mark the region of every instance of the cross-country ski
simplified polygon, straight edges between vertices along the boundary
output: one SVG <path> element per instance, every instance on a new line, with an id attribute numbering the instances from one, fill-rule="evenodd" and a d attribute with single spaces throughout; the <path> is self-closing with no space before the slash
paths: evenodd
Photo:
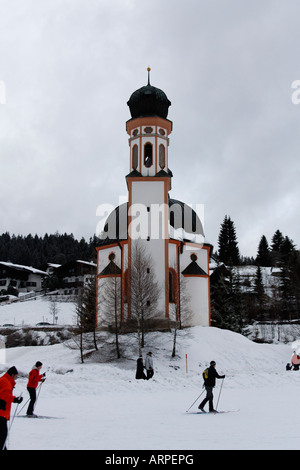
<path id="1" fill-rule="evenodd" d="M 222 410 L 216 411 L 216 410 L 214 411 L 206 411 L 208 412 L 202 411 L 195 411 L 187 412 L 188 414 L 205 415 L 214 415 L 218 414 L 233 413 L 240 411 L 241 410 Z"/>
<path id="2" fill-rule="evenodd" d="M 21 418 L 26 418 L 30 420 L 41 419 L 62 419 L 64 418 L 53 416 L 35 415 L 19 415 L 16 417 Z"/>

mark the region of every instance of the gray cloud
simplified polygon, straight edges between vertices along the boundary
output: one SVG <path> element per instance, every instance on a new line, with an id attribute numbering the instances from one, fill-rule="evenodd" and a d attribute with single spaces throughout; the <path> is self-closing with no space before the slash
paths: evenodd
<path id="1" fill-rule="evenodd" d="M 205 237 L 216 247 L 220 225 L 226 213 L 234 220 L 242 254 L 255 256 L 260 237 L 265 234 L 269 241 L 278 228 L 300 247 L 299 222 L 299 124 L 300 106 L 291 104 L 292 82 L 300 78 L 297 49 L 299 42 L 299 2 L 221 0 L 189 0 L 182 2 L 175 0 L 116 0 L 110 1 L 56 0 L 45 2 L 34 0 L 14 0 L 7 2 L 0 0 L 0 79 L 6 84 L 6 105 L 0 105 L 0 155 L 1 175 L 0 198 L 0 232 L 22 233 L 73 232 L 76 237 L 91 237 L 97 226 L 96 208 L 101 203 L 118 204 L 119 195 L 126 195 L 125 176 L 128 172 L 129 154 L 125 123 L 130 117 L 126 103 L 133 91 L 146 83 L 146 66 L 151 65 L 151 83 L 165 91 L 172 103 L 168 116 L 175 126 L 170 141 L 169 164 L 174 175 L 171 196 L 189 203 L 205 203 Z"/>

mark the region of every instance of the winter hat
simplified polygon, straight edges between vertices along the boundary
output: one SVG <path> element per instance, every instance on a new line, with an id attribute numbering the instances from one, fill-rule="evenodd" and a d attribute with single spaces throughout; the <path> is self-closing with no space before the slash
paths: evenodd
<path id="1" fill-rule="evenodd" d="M 35 365 L 35 367 L 39 367 L 43 365 L 40 361 L 37 361 Z"/>
<path id="2" fill-rule="evenodd" d="M 216 365 L 216 362 L 215 361 L 211 361 L 210 364 L 212 366 Z"/>
<path id="3" fill-rule="evenodd" d="M 7 374 L 11 376 L 14 375 L 18 375 L 18 371 L 15 366 L 12 366 L 12 367 L 8 369 Z"/>

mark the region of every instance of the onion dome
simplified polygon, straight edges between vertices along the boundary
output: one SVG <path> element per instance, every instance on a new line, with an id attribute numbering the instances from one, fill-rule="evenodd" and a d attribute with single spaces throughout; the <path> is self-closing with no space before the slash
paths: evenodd
<path id="1" fill-rule="evenodd" d="M 199 235 L 204 236 L 204 233 L 202 223 L 197 214 L 190 206 L 180 201 L 173 199 L 169 199 L 168 203 L 169 205 L 169 218 L 170 226 L 174 228 L 171 238 L 176 238 L 176 234 L 186 235 L 183 238 L 192 240 L 195 236 Z M 128 239 L 128 203 L 123 203 L 112 211 L 106 220 L 103 231 L 99 238 L 104 241 Z"/>
<path id="2" fill-rule="evenodd" d="M 133 119 L 140 117 L 151 116 L 158 116 L 162 118 L 166 119 L 168 114 L 168 109 L 171 103 L 164 92 L 160 89 L 155 87 L 150 84 L 150 69 L 148 66 L 148 84 L 135 91 L 131 96 L 127 104 L 129 106 L 131 115 Z"/>

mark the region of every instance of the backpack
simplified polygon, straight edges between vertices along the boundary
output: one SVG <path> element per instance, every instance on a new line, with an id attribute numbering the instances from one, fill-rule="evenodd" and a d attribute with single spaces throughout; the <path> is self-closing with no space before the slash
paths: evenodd
<path id="1" fill-rule="evenodd" d="M 208 379 L 208 368 L 207 368 L 203 371 L 202 375 L 204 380 L 204 384 L 205 384 L 207 379 Z"/>

